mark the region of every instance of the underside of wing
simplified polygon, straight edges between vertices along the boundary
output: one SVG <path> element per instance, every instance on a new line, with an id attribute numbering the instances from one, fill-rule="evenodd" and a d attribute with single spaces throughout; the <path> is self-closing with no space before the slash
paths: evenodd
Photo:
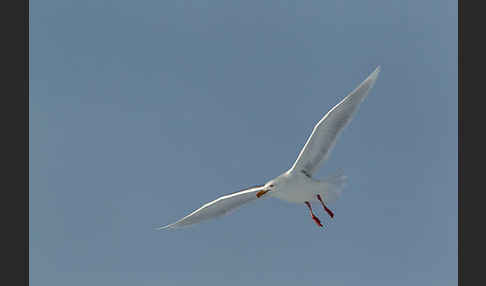
<path id="1" fill-rule="evenodd" d="M 354 90 L 339 103 L 330 110 L 315 126 L 312 133 L 300 153 L 291 170 L 294 171 L 300 171 L 309 176 L 313 175 L 327 158 L 335 144 L 340 133 L 351 120 L 362 102 L 366 97 L 376 81 L 380 68 L 379 66 L 376 70 Z"/>
<path id="2" fill-rule="evenodd" d="M 232 211 L 245 204 L 257 199 L 256 193 L 262 189 L 263 185 L 262 185 L 249 188 L 230 194 L 222 196 L 217 199 L 202 206 L 198 209 L 174 223 L 162 227 L 156 228 L 159 230 L 177 228 L 187 226 L 224 215 Z"/>

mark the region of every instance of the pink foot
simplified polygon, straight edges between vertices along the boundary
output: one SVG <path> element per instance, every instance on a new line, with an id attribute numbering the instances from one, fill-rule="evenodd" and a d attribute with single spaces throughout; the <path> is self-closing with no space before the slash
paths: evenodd
<path id="1" fill-rule="evenodd" d="M 314 215 L 312 215 L 312 219 L 315 221 L 318 226 L 323 227 L 322 223 L 320 222 L 319 218 L 318 218 Z"/>
<path id="2" fill-rule="evenodd" d="M 309 202 L 306 201 L 305 203 L 307 206 L 309 208 L 312 219 L 315 221 L 318 226 L 323 227 L 322 223 L 321 222 L 318 217 L 315 216 L 312 210 L 312 208 Z"/>
<path id="3" fill-rule="evenodd" d="M 327 208 L 322 199 L 320 195 L 318 193 L 317 196 L 318 199 L 321 203 L 325 210 L 329 215 L 332 219 L 334 217 L 334 213 L 329 209 Z"/>

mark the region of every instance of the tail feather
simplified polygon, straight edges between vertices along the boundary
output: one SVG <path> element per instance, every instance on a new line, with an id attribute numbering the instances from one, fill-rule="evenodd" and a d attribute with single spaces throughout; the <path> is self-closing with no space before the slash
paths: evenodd
<path id="1" fill-rule="evenodd" d="M 332 175 L 328 177 L 323 181 L 326 185 L 326 190 L 325 199 L 327 203 L 330 203 L 338 199 L 342 191 L 346 185 L 348 181 L 348 177 L 344 175 L 342 170 L 339 170 L 339 171 Z"/>
<path id="2" fill-rule="evenodd" d="M 341 170 L 338 171 L 332 175 L 331 175 L 325 179 L 325 181 L 334 185 L 344 187 L 348 180 L 348 177 L 343 174 L 345 173 Z"/>

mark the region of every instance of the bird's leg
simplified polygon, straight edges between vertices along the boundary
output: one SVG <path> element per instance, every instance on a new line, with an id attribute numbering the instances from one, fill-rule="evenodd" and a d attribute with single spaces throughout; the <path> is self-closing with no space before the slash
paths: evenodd
<path id="1" fill-rule="evenodd" d="M 314 214 L 312 210 L 312 208 L 309 202 L 307 200 L 305 203 L 307 206 L 309 208 L 312 219 L 315 221 L 318 226 L 323 227 L 322 223 L 320 222 L 319 218 L 317 218 Z"/>
<path id="2" fill-rule="evenodd" d="M 322 199 L 320 195 L 321 194 L 317 194 L 317 197 L 318 199 L 321 203 L 325 210 L 329 215 L 332 219 L 334 217 L 334 213 L 328 208 L 327 208 Z"/>

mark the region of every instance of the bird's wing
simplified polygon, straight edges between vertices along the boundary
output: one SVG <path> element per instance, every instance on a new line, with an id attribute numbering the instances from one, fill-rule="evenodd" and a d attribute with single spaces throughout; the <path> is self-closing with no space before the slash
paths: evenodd
<path id="1" fill-rule="evenodd" d="M 341 130 L 349 123 L 359 107 L 361 103 L 366 97 L 376 80 L 381 67 L 377 67 L 373 73 L 354 90 L 328 112 L 316 125 L 294 164 L 290 171 L 300 171 L 310 177 L 320 166 L 326 159 L 332 149 Z"/>
<path id="2" fill-rule="evenodd" d="M 157 230 L 166 229 L 170 229 L 187 226 L 224 215 L 247 203 L 248 203 L 257 199 L 256 194 L 258 191 L 263 190 L 263 185 L 260 185 L 245 189 L 231 194 L 225 195 L 213 201 L 206 204 L 179 220 L 171 224 L 162 227 L 156 228 Z"/>

